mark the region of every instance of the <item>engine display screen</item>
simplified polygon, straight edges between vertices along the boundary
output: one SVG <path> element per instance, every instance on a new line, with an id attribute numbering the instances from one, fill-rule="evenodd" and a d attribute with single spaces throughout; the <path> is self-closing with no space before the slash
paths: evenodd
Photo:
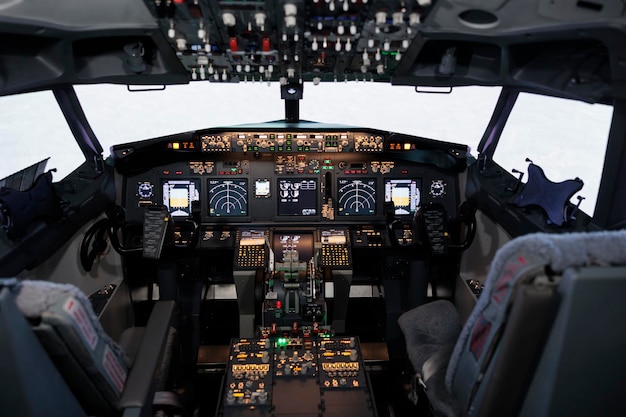
<path id="1" fill-rule="evenodd" d="M 209 216 L 216 217 L 227 217 L 248 216 L 248 179 L 232 179 L 210 179 L 208 196 L 209 204 Z"/>
<path id="2" fill-rule="evenodd" d="M 318 214 L 317 204 L 318 190 L 318 181 L 314 178 L 282 178 L 278 180 L 278 202 L 277 206 L 279 216 L 314 216 Z"/>
<path id="3" fill-rule="evenodd" d="M 396 215 L 409 215 L 414 214 L 420 205 L 420 196 L 421 180 L 417 179 L 385 179 L 385 202 L 393 201 Z"/>
<path id="4" fill-rule="evenodd" d="M 199 197 L 198 180 L 163 180 L 163 203 L 168 209 L 170 213 L 173 217 L 189 217 L 192 213 L 192 201 L 199 201 Z"/>
<path id="5" fill-rule="evenodd" d="M 376 214 L 376 178 L 351 178 L 340 178 L 338 181 L 337 193 L 338 205 L 338 214 L 341 216 L 368 216 Z"/>
<path id="6" fill-rule="evenodd" d="M 287 263 L 306 262 L 313 258 L 314 242 L 313 233 L 275 233 L 273 236 L 273 247 L 276 262 Z"/>

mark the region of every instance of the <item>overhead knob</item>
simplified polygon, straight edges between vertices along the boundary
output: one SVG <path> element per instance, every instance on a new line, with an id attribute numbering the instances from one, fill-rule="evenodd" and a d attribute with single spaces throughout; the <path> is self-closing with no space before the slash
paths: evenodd
<path id="1" fill-rule="evenodd" d="M 296 5 L 291 3 L 288 3 L 284 5 L 284 8 L 285 16 L 296 16 L 297 14 L 297 7 Z"/>
<path id="2" fill-rule="evenodd" d="M 398 26 L 402 24 L 403 22 L 403 13 L 401 12 L 396 12 L 392 14 L 392 19 L 393 25 Z"/>
<path id="3" fill-rule="evenodd" d="M 419 13 L 411 13 L 409 16 L 409 23 L 411 26 L 415 26 L 421 23 L 421 17 Z"/>
<path id="4" fill-rule="evenodd" d="M 230 12 L 226 12 L 222 14 L 222 19 L 225 26 L 232 27 L 236 25 L 236 18 L 234 14 Z"/>
<path id="5" fill-rule="evenodd" d="M 259 12 L 254 15 L 256 24 L 257 26 L 262 27 L 266 24 L 265 23 L 267 16 L 266 17 L 265 13 Z"/>
<path id="6" fill-rule="evenodd" d="M 386 23 L 386 20 L 387 16 L 386 12 L 385 12 L 380 11 L 375 14 L 375 19 L 376 25 L 382 25 Z"/>

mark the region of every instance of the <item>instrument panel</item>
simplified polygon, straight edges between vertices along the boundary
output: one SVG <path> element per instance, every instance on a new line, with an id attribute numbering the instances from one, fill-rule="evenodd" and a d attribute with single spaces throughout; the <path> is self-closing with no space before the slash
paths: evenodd
<path id="1" fill-rule="evenodd" d="M 458 187 L 457 174 L 454 169 L 427 162 L 444 153 L 422 139 L 375 131 L 302 130 L 280 131 L 241 131 L 211 130 L 175 137 L 155 139 L 144 149 L 133 149 L 123 145 L 114 150 L 114 155 L 135 154 L 135 161 L 141 161 L 146 168 L 125 174 L 125 204 L 127 222 L 143 222 L 144 207 L 158 204 L 166 206 L 174 220 L 194 217 L 204 224 L 241 224 L 258 223 L 264 225 L 297 224 L 315 225 L 332 224 L 381 223 L 386 220 L 385 203 L 393 200 L 396 218 L 410 218 L 425 205 L 436 204 L 443 206 L 450 217 L 456 217 L 458 201 Z M 151 154 L 153 163 L 147 163 L 142 153 Z M 421 141 L 432 148 L 422 149 Z"/>

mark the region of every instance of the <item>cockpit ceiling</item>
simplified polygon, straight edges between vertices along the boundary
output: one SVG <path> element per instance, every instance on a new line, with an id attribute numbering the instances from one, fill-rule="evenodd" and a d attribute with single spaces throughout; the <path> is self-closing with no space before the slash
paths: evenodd
<path id="1" fill-rule="evenodd" d="M 547 0 L 265 0 L 214 1 L 204 0 L 123 0 L 107 1 L 87 0 L 56 2 L 26 2 L 15 0 L 0 4 L 0 95 L 47 88 L 59 84 L 108 83 L 143 85 L 215 82 L 276 81 L 287 83 L 369 80 L 419 86 L 503 85 L 524 90 L 594 102 L 626 97 L 626 67 L 622 53 L 626 38 L 624 3 L 620 0 L 572 0 L 555 2 Z"/>

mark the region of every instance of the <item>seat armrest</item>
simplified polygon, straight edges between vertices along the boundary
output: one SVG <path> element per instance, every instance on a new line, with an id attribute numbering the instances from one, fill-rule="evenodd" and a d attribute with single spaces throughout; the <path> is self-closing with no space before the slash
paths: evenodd
<path id="1" fill-rule="evenodd" d="M 167 340 L 171 321 L 175 306 L 174 301 L 159 301 L 154 306 L 146 327 L 145 333 L 140 345 L 135 361 L 126 381 L 120 402 L 120 408 L 123 412 L 124 417 L 150 416 L 152 412 L 153 391 L 155 375 L 160 366 Z"/>

